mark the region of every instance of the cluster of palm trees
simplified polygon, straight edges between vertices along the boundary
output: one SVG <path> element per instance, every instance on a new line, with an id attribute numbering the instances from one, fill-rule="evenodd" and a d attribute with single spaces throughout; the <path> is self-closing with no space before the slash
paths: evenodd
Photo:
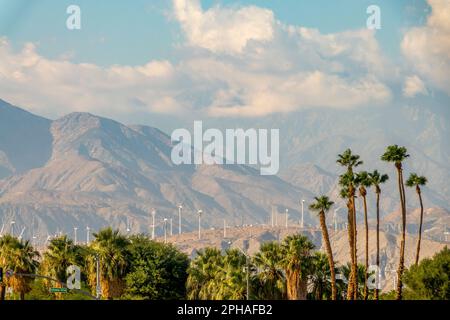
<path id="1" fill-rule="evenodd" d="M 61 287 L 67 280 L 67 268 L 72 265 L 82 266 L 87 276 L 86 281 L 94 291 L 96 284 L 96 259 L 100 259 L 100 268 L 99 272 L 102 291 L 102 296 L 109 299 L 121 296 L 125 287 L 124 280 L 125 271 L 129 263 L 126 249 L 130 239 L 120 234 L 118 230 L 114 231 L 109 227 L 94 235 L 95 239 L 89 246 L 77 245 L 65 235 L 51 240 L 45 252 L 41 255 L 33 249 L 29 241 L 21 240 L 10 235 L 6 235 L 0 238 L 0 266 L 5 270 L 10 270 L 15 274 L 9 277 L 4 276 L 3 282 L 0 283 L 1 293 L 0 300 L 5 300 L 5 288 L 9 287 L 20 294 L 20 298 L 24 299 L 26 294 L 31 291 L 31 285 L 35 279 L 34 274 L 49 277 L 44 281 L 47 287 Z M 58 281 L 47 280 L 51 278 Z"/>
<path id="2" fill-rule="evenodd" d="M 369 296 L 368 280 L 369 256 L 369 233 L 367 196 L 368 188 L 373 187 L 376 195 L 376 264 L 379 271 L 380 263 L 379 232 L 380 220 L 380 205 L 381 185 L 389 180 L 388 175 L 382 174 L 376 170 L 370 173 L 364 171 L 355 173 L 354 169 L 363 164 L 359 155 L 354 154 L 348 149 L 338 156 L 337 163 L 346 169 L 339 179 L 341 197 L 346 200 L 348 211 L 348 237 L 351 265 L 347 291 L 347 300 L 355 300 L 359 298 L 357 250 L 357 220 L 355 200 L 358 191 L 363 201 L 365 236 L 365 249 L 363 295 L 363 299 L 367 300 Z M 393 145 L 388 147 L 381 157 L 382 161 L 394 163 L 397 173 L 401 212 L 401 238 L 398 270 L 397 277 L 396 300 L 402 300 L 402 279 L 405 268 L 404 264 L 406 232 L 406 203 L 405 186 L 403 176 L 403 161 L 409 157 L 406 148 Z M 315 203 L 311 204 L 310 209 L 318 213 L 326 250 L 329 262 L 330 270 L 334 269 L 334 260 L 329 238 L 325 216 L 333 204 L 327 196 L 315 197 Z M 420 201 L 421 209 L 415 265 L 419 262 L 423 215 L 424 210 L 420 187 L 425 185 L 428 181 L 425 177 L 412 173 L 406 183 L 407 187 L 415 187 Z M 331 279 L 333 294 L 331 299 L 336 299 L 336 281 L 334 272 L 331 272 Z M 379 300 L 378 285 L 373 294 L 374 299 Z"/>
<path id="3" fill-rule="evenodd" d="M 253 299 L 276 300 L 284 299 L 295 300 L 305 300 L 310 294 L 314 300 L 330 299 L 332 293 L 336 296 L 336 287 L 330 288 L 330 270 L 327 256 L 319 252 L 314 252 L 315 245 L 306 237 L 302 235 L 292 235 L 285 238 L 281 243 L 275 242 L 267 242 L 261 245 L 260 250 L 251 257 L 239 249 L 229 249 L 224 253 L 215 248 L 207 248 L 198 252 L 198 256 L 192 261 L 188 270 L 187 289 L 187 298 L 194 300 L 226 300 Z M 245 284 L 248 280 L 250 285 Z"/>

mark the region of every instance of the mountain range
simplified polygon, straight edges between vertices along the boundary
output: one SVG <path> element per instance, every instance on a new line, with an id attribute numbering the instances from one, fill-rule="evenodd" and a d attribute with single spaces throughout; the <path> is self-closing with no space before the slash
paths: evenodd
<path id="1" fill-rule="evenodd" d="M 85 237 L 87 225 L 94 231 L 109 225 L 132 232 L 149 232 L 151 228 L 151 210 L 156 209 L 156 233 L 162 234 L 164 218 L 172 219 L 173 229 L 178 228 L 178 205 L 183 204 L 182 219 L 183 230 L 191 231 L 198 227 L 197 209 L 203 210 L 202 223 L 205 227 L 230 226 L 246 224 L 271 224 L 271 211 L 279 212 L 276 218 L 279 224 L 285 219 L 285 209 L 289 209 L 289 223 L 298 223 L 300 216 L 300 199 L 310 201 L 315 195 L 328 194 L 337 202 L 337 207 L 344 205 L 338 196 L 337 180 L 341 170 L 335 163 L 336 155 L 348 147 L 361 154 L 365 162 L 364 169 L 378 168 L 389 173 L 395 182 L 395 170 L 378 159 L 386 146 L 395 143 L 406 145 L 412 156 L 405 165 L 405 172 L 416 170 L 430 179 L 429 186 L 424 189 L 424 199 L 427 207 L 441 207 L 440 216 L 448 217 L 450 205 L 450 157 L 448 112 L 440 110 L 431 111 L 411 106 L 377 113 L 373 110 L 316 112 L 308 111 L 291 116 L 280 115 L 267 119 L 259 119 L 251 125 L 258 127 L 280 128 L 282 170 L 278 176 L 261 176 L 257 168 L 241 165 L 208 166 L 184 165 L 175 167 L 170 158 L 172 144 L 169 135 L 154 127 L 138 125 L 127 125 L 87 113 L 72 113 L 53 121 L 33 114 L 0 100 L 0 216 L 4 231 L 23 232 L 24 237 L 44 237 L 60 232 L 73 233 L 73 227 L 78 227 L 78 237 Z M 383 191 L 382 212 L 385 216 L 399 209 L 395 183 L 390 182 Z M 407 195 L 411 211 L 417 208 L 416 197 L 412 189 Z M 305 209 L 306 224 L 315 225 L 318 220 Z M 340 222 L 345 222 L 345 210 L 340 210 L 337 215 Z M 249 121 L 243 120 L 236 124 L 246 127 Z M 385 223 L 399 223 L 391 219 Z M 386 114 L 390 117 L 384 118 L 378 114 Z M 372 194 L 368 201 L 374 201 Z"/>

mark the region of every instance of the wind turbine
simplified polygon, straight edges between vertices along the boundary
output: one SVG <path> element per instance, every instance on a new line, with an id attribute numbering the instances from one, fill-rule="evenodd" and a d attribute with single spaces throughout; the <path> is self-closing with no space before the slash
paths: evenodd
<path id="1" fill-rule="evenodd" d="M 76 227 L 74 227 L 74 244 L 77 245 L 77 232 L 78 228 Z"/>
<path id="2" fill-rule="evenodd" d="M 167 223 L 168 219 L 166 218 L 164 218 L 164 243 L 167 243 Z"/>
<path id="3" fill-rule="evenodd" d="M 179 235 L 181 235 L 181 218 L 183 206 L 181 205 L 179 205 L 178 208 L 178 216 L 179 214 L 178 219 L 179 217 L 178 225 L 179 231 Z"/>
<path id="4" fill-rule="evenodd" d="M 90 228 L 88 225 L 86 228 L 86 244 L 89 244 L 90 240 Z"/>
<path id="5" fill-rule="evenodd" d="M 0 237 L 4 236 L 3 235 L 4 228 L 5 224 L 3 223 L 1 228 L 0 231 Z"/>
<path id="6" fill-rule="evenodd" d="M 127 234 L 129 234 L 131 230 L 130 227 L 130 223 L 128 215 L 126 218 L 126 223 L 127 227 L 126 230 Z"/>
<path id="7" fill-rule="evenodd" d="M 19 236 L 18 237 L 19 240 L 21 240 L 23 236 L 24 232 L 26 228 L 27 227 L 23 227 Z"/>
<path id="8" fill-rule="evenodd" d="M 226 224 L 226 220 L 224 218 L 223 223 L 223 237 L 226 238 L 226 228 L 227 228 Z"/>
<path id="9" fill-rule="evenodd" d="M 198 228 L 199 226 L 198 233 L 198 238 L 200 241 L 201 237 L 201 217 L 203 213 L 203 211 L 202 210 L 198 210 Z"/>
<path id="10" fill-rule="evenodd" d="M 338 208 L 334 210 L 333 219 L 334 227 L 334 231 L 337 232 L 337 212 L 343 207 L 338 207 Z"/>
<path id="11" fill-rule="evenodd" d="M 286 208 L 285 213 L 285 219 L 286 219 L 285 223 L 285 227 L 288 228 L 288 217 L 289 209 Z"/>
<path id="12" fill-rule="evenodd" d="M 303 230 L 304 227 L 304 205 L 305 201 L 303 198 L 301 201 L 301 223 L 300 225 Z"/>
<path id="13" fill-rule="evenodd" d="M 155 220 L 156 210 L 153 208 L 151 212 L 152 218 L 152 240 L 156 239 L 155 238 Z"/>
<path id="14" fill-rule="evenodd" d="M 15 237 L 14 236 L 14 228 L 15 222 L 13 219 L 10 223 L 11 227 L 10 230 L 11 236 Z"/>

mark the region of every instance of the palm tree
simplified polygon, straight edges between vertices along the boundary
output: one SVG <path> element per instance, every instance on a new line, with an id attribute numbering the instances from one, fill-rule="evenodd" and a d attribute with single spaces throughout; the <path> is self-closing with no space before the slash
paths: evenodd
<path id="1" fill-rule="evenodd" d="M 418 265 L 419 261 L 420 250 L 421 242 L 422 231 L 423 219 L 424 209 L 422 197 L 421 192 L 421 186 L 425 186 L 428 182 L 426 177 L 422 176 L 418 176 L 416 173 L 412 173 L 406 182 L 407 187 L 415 187 L 416 189 L 417 194 L 419 198 L 421 209 L 419 226 L 418 237 L 417 247 L 416 252 L 415 265 Z"/>
<path id="2" fill-rule="evenodd" d="M 12 287 L 15 292 L 19 292 L 21 300 L 25 300 L 25 294 L 31 291 L 31 286 L 32 278 L 19 275 L 22 274 L 34 274 L 39 266 L 39 254 L 31 245 L 29 241 L 19 240 L 9 235 L 5 235 L 0 240 L 0 265 L 7 270 L 11 270 L 16 274 L 5 280 L 5 285 Z"/>
<path id="3" fill-rule="evenodd" d="M 71 265 L 77 265 L 80 261 L 78 253 L 78 248 L 71 239 L 70 240 L 65 234 L 64 236 L 57 238 L 52 239 L 49 244 L 46 251 L 43 256 L 43 261 L 41 265 L 44 274 L 48 276 L 58 280 L 63 283 L 67 281 L 67 276 L 66 272 L 67 268 Z M 60 285 L 59 283 L 55 284 L 59 287 Z M 60 294 L 56 297 L 61 298 Z"/>
<path id="4" fill-rule="evenodd" d="M 311 266 L 311 253 L 314 248 L 314 244 L 306 237 L 301 235 L 293 235 L 285 238 L 282 245 L 282 250 L 283 258 L 281 262 L 286 276 L 287 298 L 290 300 L 306 300 L 307 292 L 307 280 Z"/>
<path id="5" fill-rule="evenodd" d="M 388 146 L 384 154 L 382 155 L 381 160 L 388 162 L 393 162 L 397 170 L 398 180 L 398 185 L 400 197 L 401 207 L 402 229 L 402 236 L 400 248 L 400 253 L 399 264 L 397 273 L 398 275 L 397 288 L 396 299 L 401 301 L 402 297 L 402 278 L 404 270 L 404 255 L 405 251 L 406 231 L 406 198 L 403 179 L 403 161 L 409 157 L 409 154 L 407 154 L 407 149 L 404 147 L 400 147 L 397 145 L 391 145 L 393 146 Z"/>
<path id="6" fill-rule="evenodd" d="M 357 269 L 357 234 L 356 219 L 355 196 L 355 183 L 353 169 L 363 164 L 363 161 L 360 160 L 360 156 L 352 153 L 351 149 L 347 149 L 343 153 L 338 155 L 337 163 L 347 169 L 346 175 L 341 176 L 340 185 L 348 190 L 347 201 L 348 201 L 347 206 L 349 211 L 348 218 L 348 228 L 353 229 L 349 233 L 351 240 L 349 239 L 350 254 L 351 258 L 352 268 L 347 296 L 348 300 L 357 299 L 357 279 L 356 275 Z"/>
<path id="7" fill-rule="evenodd" d="M 372 184 L 371 180 L 368 173 L 365 171 L 356 174 L 356 180 L 358 181 L 359 187 L 360 196 L 363 198 L 364 210 L 365 234 L 365 270 L 364 293 L 364 300 L 368 300 L 368 278 L 369 256 L 369 230 L 368 221 L 367 198 L 367 190 Z"/>
<path id="8" fill-rule="evenodd" d="M 327 196 L 315 197 L 315 202 L 309 206 L 309 209 L 314 212 L 318 212 L 324 242 L 328 258 L 331 275 L 332 296 L 332 300 L 336 300 L 337 298 L 336 279 L 335 275 L 333 255 L 329 237 L 328 230 L 326 223 L 326 219 L 325 215 L 330 209 L 335 202 L 330 201 Z"/>
<path id="9" fill-rule="evenodd" d="M 309 278 L 308 285 L 308 291 L 311 293 L 312 299 L 317 300 L 329 299 L 332 298 L 332 287 L 330 279 L 331 279 L 331 271 L 329 266 L 328 255 L 318 251 L 314 253 L 313 260 L 313 272 Z"/>
<path id="10" fill-rule="evenodd" d="M 95 240 L 93 241 L 91 246 L 100 261 L 100 279 L 102 290 L 102 295 L 108 299 L 116 298 L 121 296 L 124 290 L 125 286 L 124 278 L 128 269 L 128 250 L 129 240 L 124 236 L 120 234 L 118 230 L 113 231 L 111 228 L 107 228 L 94 235 Z M 90 268 L 91 274 L 91 279 L 95 276 L 95 267 Z M 91 257 L 91 265 L 95 265 L 93 260 Z M 91 285 L 93 284 L 91 280 Z"/>
<path id="11" fill-rule="evenodd" d="M 380 185 L 388 181 L 389 177 L 387 174 L 381 174 L 376 170 L 368 175 L 371 181 L 371 185 L 375 187 L 376 199 L 376 206 L 377 210 L 376 217 L 377 215 L 376 232 L 376 259 L 377 271 L 380 267 L 380 251 L 379 240 L 380 218 L 380 201 L 381 189 Z M 374 296 L 375 300 L 379 300 L 379 290 L 377 285 L 374 292 Z M 377 280 L 379 280 L 378 275 L 377 276 Z"/>
<path id="12" fill-rule="evenodd" d="M 286 282 L 284 276 L 283 271 L 280 265 L 280 261 L 282 260 L 282 253 L 280 245 L 275 242 L 268 242 L 261 245 L 259 252 L 254 256 L 253 261 L 259 272 L 257 276 L 258 280 L 259 295 L 260 295 L 262 299 L 275 300 L 282 299 L 285 295 Z"/>
<path id="13" fill-rule="evenodd" d="M 247 257 L 238 249 L 228 249 L 223 259 L 223 266 L 221 271 L 217 275 L 217 282 L 218 294 L 215 298 L 222 300 L 242 300 L 246 299 L 247 293 L 247 273 L 251 273 L 253 271 L 249 263 L 247 266 Z M 245 269 L 245 273 L 241 271 Z"/>
<path id="14" fill-rule="evenodd" d="M 347 172 L 340 176 L 339 183 L 342 188 L 341 192 L 341 196 L 347 199 L 348 217 L 349 239 L 351 259 L 351 264 L 353 268 L 350 275 L 350 279 L 348 284 L 350 288 L 347 290 L 349 300 L 354 299 L 352 300 L 357 300 L 357 288 L 358 280 L 355 276 L 357 269 L 357 234 L 356 221 L 355 194 L 358 187 L 358 182 L 353 172 Z"/>
<path id="15" fill-rule="evenodd" d="M 191 261 L 191 264 L 188 270 L 187 289 L 187 298 L 191 300 L 208 300 L 213 299 L 217 291 L 217 275 L 220 273 L 224 263 L 220 250 L 213 248 L 207 248 L 197 252 L 197 257 Z"/>

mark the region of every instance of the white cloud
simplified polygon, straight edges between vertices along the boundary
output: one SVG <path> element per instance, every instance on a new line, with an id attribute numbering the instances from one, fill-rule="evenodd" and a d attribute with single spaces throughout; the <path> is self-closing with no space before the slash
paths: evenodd
<path id="1" fill-rule="evenodd" d="M 402 43 L 402 51 L 412 67 L 424 78 L 429 81 L 436 87 L 450 94 L 450 4 L 450 0 L 427 0 L 432 9 L 432 13 L 429 17 L 425 26 L 412 28 L 405 33 Z"/>
<path id="2" fill-rule="evenodd" d="M 175 64 L 165 61 L 152 61 L 142 66 L 121 66 L 101 67 L 91 64 L 76 64 L 66 60 L 51 60 L 39 55 L 31 43 L 18 52 L 13 51 L 5 39 L 0 41 L 0 97 L 44 114 L 58 116 L 71 111 L 84 111 L 118 117 L 122 114 L 149 112 L 185 115 L 207 114 L 214 117 L 233 116 L 261 116 L 278 112 L 289 112 L 306 108 L 326 107 L 344 109 L 385 104 L 393 97 L 391 91 L 386 83 L 393 78 L 392 73 L 396 71 L 383 56 L 373 31 L 365 29 L 322 35 L 318 30 L 284 24 L 276 20 L 271 11 L 253 6 L 243 7 L 222 7 L 216 6 L 204 11 L 198 0 L 174 0 L 174 13 L 182 27 L 187 42 L 181 60 Z"/>
<path id="3" fill-rule="evenodd" d="M 425 86 L 424 82 L 416 75 L 414 75 L 406 78 L 405 83 L 403 89 L 403 93 L 405 97 L 412 98 L 419 94 L 428 95 L 428 91 Z"/>
<path id="4" fill-rule="evenodd" d="M 250 41 L 265 42 L 272 40 L 275 20 L 272 11 L 253 6 L 244 7 L 235 10 L 227 8 L 214 7 L 206 11 L 202 11 L 200 0 L 174 0 L 174 5 L 175 17 L 180 23 L 186 35 L 188 41 L 190 45 L 207 49 L 217 53 L 223 52 L 228 53 L 241 53 Z"/>

